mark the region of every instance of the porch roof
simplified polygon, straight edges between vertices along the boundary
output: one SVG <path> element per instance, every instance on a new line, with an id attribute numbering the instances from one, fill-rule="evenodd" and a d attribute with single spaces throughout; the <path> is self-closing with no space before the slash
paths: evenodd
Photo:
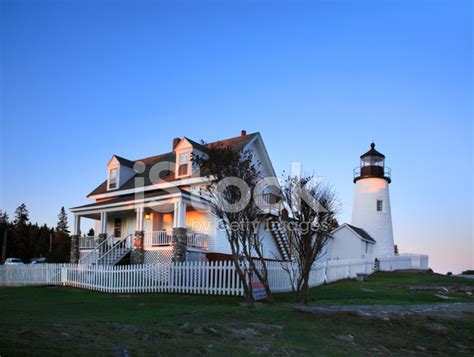
<path id="1" fill-rule="evenodd" d="M 70 208 L 71 212 L 77 211 L 81 211 L 87 209 L 106 208 L 107 206 L 114 205 L 120 206 L 120 204 L 124 204 L 128 203 L 132 204 L 137 203 L 143 203 L 143 201 L 151 201 L 154 199 L 161 199 L 167 196 L 179 194 L 181 196 L 189 198 L 191 197 L 191 193 L 189 191 L 182 189 L 178 187 L 173 187 L 166 190 L 158 190 L 146 192 L 142 195 L 137 198 L 134 194 L 125 195 L 102 201 L 75 207 Z"/>

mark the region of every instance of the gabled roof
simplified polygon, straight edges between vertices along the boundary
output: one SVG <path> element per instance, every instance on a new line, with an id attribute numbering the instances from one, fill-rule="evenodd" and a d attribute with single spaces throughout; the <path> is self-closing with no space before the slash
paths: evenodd
<path id="1" fill-rule="evenodd" d="M 144 180 L 144 186 L 150 186 L 157 182 L 152 182 L 150 178 L 150 170 L 155 164 L 169 162 L 173 163 L 173 167 L 169 167 L 169 173 L 163 175 L 160 179 L 166 182 L 171 182 L 176 180 L 174 169 L 175 169 L 174 164 L 176 160 L 176 156 L 174 151 L 159 155 L 132 161 L 120 157 L 116 155 L 118 161 L 123 160 L 125 165 L 133 168 L 134 164 L 138 162 L 141 162 L 145 164 L 145 170 L 142 172 L 137 174 L 128 181 L 115 190 L 107 190 L 107 179 L 103 182 L 90 193 L 89 193 L 88 197 L 107 193 L 118 192 L 124 190 L 135 188 L 134 179 L 142 177 Z M 236 151 L 240 151 L 260 133 L 255 133 L 206 144 L 200 144 L 190 139 L 186 138 L 190 143 L 194 147 L 199 150 L 205 152 L 207 147 L 218 144 L 227 147 L 229 147 Z"/>
<path id="2" fill-rule="evenodd" d="M 117 155 L 114 155 L 114 156 L 121 165 L 127 166 L 131 168 L 133 168 L 134 162 L 124 158 Z"/>
<path id="3" fill-rule="evenodd" d="M 347 223 L 344 223 L 332 231 L 331 234 L 333 234 L 337 231 L 345 227 L 349 228 L 352 231 L 361 239 L 368 242 L 376 244 L 376 240 L 369 235 L 364 229 L 351 225 Z"/>

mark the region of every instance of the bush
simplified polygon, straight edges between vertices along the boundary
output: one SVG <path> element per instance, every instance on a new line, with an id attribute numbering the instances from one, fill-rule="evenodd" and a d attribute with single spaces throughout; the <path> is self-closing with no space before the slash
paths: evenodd
<path id="1" fill-rule="evenodd" d="M 466 270 L 462 272 L 462 275 L 474 275 L 474 270 Z"/>

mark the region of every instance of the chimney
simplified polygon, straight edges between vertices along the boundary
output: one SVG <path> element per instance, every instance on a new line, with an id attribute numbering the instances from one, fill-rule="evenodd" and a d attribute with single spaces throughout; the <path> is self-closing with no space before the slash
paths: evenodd
<path id="1" fill-rule="evenodd" d="M 172 149 L 175 150 L 176 146 L 180 143 L 181 139 L 179 138 L 174 138 L 173 140 Z"/>
<path id="2" fill-rule="evenodd" d="M 241 132 L 241 136 L 246 136 L 246 130 L 242 130 Z"/>

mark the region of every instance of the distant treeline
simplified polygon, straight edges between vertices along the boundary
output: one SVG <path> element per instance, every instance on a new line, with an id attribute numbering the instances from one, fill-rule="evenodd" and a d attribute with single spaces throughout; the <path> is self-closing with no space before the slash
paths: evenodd
<path id="1" fill-rule="evenodd" d="M 10 221 L 7 212 L 0 210 L 0 260 L 3 264 L 3 259 L 11 257 L 20 258 L 23 262 L 28 263 L 34 258 L 45 257 L 47 262 L 56 263 L 69 262 L 70 254 L 70 233 L 67 220 L 67 215 L 63 206 L 58 216 L 58 222 L 56 227 L 49 227 L 45 224 L 41 226 L 30 222 L 28 209 L 24 203 L 16 209 L 14 219 Z"/>

